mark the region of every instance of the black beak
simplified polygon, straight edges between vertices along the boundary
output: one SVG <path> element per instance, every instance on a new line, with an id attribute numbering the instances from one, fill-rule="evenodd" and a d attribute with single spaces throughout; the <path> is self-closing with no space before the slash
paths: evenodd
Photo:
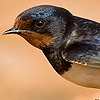
<path id="1" fill-rule="evenodd" d="M 18 35 L 26 33 L 35 33 L 33 31 L 25 30 L 21 30 L 15 27 L 12 28 L 4 32 L 3 35 L 10 34 L 18 34 Z"/>
<path id="2" fill-rule="evenodd" d="M 18 34 L 22 32 L 17 28 L 15 27 L 12 28 L 4 32 L 3 35 L 10 34 Z"/>

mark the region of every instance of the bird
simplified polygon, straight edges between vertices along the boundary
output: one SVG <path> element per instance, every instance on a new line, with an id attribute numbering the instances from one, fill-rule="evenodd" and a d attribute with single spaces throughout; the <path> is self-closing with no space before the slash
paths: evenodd
<path id="1" fill-rule="evenodd" d="M 33 46 L 42 50 L 44 54 L 56 72 L 61 76 L 67 80 L 71 82 L 84 87 L 100 89 L 100 23 L 84 18 L 76 16 L 66 9 L 65 8 L 51 5 L 39 5 L 34 7 L 33 7 L 26 10 L 19 14 L 16 18 L 14 24 L 12 28 L 4 32 L 3 35 L 10 34 L 16 34 L 20 36 Z"/>

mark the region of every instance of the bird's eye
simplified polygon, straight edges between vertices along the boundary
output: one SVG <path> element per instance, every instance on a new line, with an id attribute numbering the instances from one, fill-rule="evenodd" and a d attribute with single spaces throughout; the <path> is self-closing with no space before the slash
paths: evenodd
<path id="1" fill-rule="evenodd" d="M 42 20 L 39 20 L 35 22 L 35 26 L 39 28 L 43 27 L 45 24 L 46 23 Z"/>

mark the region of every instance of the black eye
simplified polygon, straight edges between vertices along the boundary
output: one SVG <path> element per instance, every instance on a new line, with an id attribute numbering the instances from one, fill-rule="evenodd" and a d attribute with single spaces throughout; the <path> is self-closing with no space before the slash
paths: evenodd
<path id="1" fill-rule="evenodd" d="M 45 24 L 46 23 L 42 20 L 38 20 L 35 22 L 35 26 L 39 28 L 43 27 Z"/>

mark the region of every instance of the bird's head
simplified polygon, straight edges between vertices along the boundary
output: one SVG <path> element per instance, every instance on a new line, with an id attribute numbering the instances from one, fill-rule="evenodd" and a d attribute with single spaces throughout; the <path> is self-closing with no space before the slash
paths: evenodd
<path id="1" fill-rule="evenodd" d="M 50 44 L 54 43 L 54 42 L 57 38 L 60 41 L 64 35 L 69 27 L 70 26 L 72 22 L 72 18 L 73 18 L 71 13 L 68 11 L 62 8 L 48 5 L 43 5 L 35 7 L 34 7 L 27 10 L 18 15 L 16 19 L 15 20 L 14 27 L 9 30 L 8 30 L 3 34 L 17 34 L 21 36 L 25 39 L 31 44 L 36 47 L 42 49 L 40 48 L 44 48 L 50 46 Z"/>

